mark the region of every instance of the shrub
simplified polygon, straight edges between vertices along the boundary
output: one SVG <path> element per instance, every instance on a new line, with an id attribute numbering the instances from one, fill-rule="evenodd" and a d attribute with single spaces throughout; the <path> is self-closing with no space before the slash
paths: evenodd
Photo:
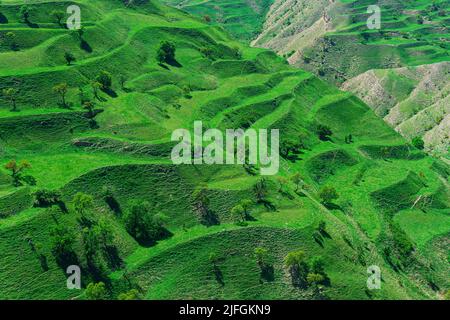
<path id="1" fill-rule="evenodd" d="M 110 89 L 112 85 L 112 77 L 110 73 L 106 71 L 101 71 L 99 75 L 97 76 L 96 81 L 97 82 L 100 84 L 101 84 L 102 89 L 105 90 Z"/>
<path id="2" fill-rule="evenodd" d="M 69 52 L 65 52 L 64 56 L 67 63 L 67 65 L 71 65 L 72 62 L 76 60 L 73 54 Z"/>
<path id="3" fill-rule="evenodd" d="M 43 189 L 39 190 L 34 193 L 35 200 L 34 203 L 34 206 L 39 207 L 46 207 L 51 206 L 57 204 L 61 201 L 61 194 L 59 191 L 55 191 Z"/>
<path id="4" fill-rule="evenodd" d="M 96 283 L 89 283 L 85 291 L 86 298 L 90 300 L 105 300 L 107 297 L 106 287 L 104 283 L 103 282 L 100 282 Z"/>
<path id="5" fill-rule="evenodd" d="M 126 214 L 124 218 L 125 226 L 128 233 L 139 243 L 145 245 L 152 245 L 158 240 L 162 239 L 168 235 L 169 233 L 165 226 L 166 217 L 159 213 L 152 213 L 150 206 L 146 201 L 141 203 L 136 203 L 132 204 L 131 208 Z"/>
<path id="6" fill-rule="evenodd" d="M 424 148 L 424 142 L 422 138 L 418 136 L 412 139 L 412 145 L 416 148 L 420 150 L 423 150 Z"/>
<path id="7" fill-rule="evenodd" d="M 300 250 L 296 250 L 287 254 L 284 261 L 285 265 L 289 270 L 291 277 L 292 285 L 296 287 L 300 287 L 305 288 L 307 285 L 307 279 L 306 279 L 308 272 L 308 266 L 304 260 L 305 256 L 304 252 Z"/>
<path id="8" fill-rule="evenodd" d="M 324 186 L 319 192 L 319 196 L 321 199 L 323 204 L 331 204 L 333 200 L 335 200 L 339 198 L 339 196 L 335 188 L 330 186 Z"/>
<path id="9" fill-rule="evenodd" d="M 157 53 L 157 59 L 160 64 L 167 63 L 169 64 L 175 62 L 175 55 L 176 49 L 174 44 L 170 42 L 166 41 L 165 41 L 161 43 Z"/>
<path id="10" fill-rule="evenodd" d="M 31 168 L 31 164 L 27 161 L 23 160 L 17 164 L 16 160 L 11 160 L 5 165 L 5 169 L 10 170 L 13 183 L 15 187 L 22 185 L 22 182 L 27 182 L 27 176 L 23 176 L 22 173 L 23 175 L 24 170 Z"/>

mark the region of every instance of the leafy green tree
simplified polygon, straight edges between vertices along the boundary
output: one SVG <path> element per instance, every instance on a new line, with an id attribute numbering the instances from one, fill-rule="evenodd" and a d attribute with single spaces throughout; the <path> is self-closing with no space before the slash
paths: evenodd
<path id="1" fill-rule="evenodd" d="M 97 81 L 91 81 L 90 83 L 93 93 L 94 96 L 97 100 L 101 100 L 99 95 L 99 91 L 102 87 L 102 84 Z"/>
<path id="2" fill-rule="evenodd" d="M 107 293 L 105 284 L 103 282 L 100 282 L 96 283 L 89 283 L 85 291 L 86 298 L 89 300 L 106 300 L 107 298 Z"/>
<path id="3" fill-rule="evenodd" d="M 314 273 L 309 273 L 307 276 L 307 280 L 308 284 L 313 285 L 317 285 L 323 282 L 324 280 L 324 276 L 320 274 Z"/>
<path id="4" fill-rule="evenodd" d="M 242 205 L 238 204 L 231 209 L 231 213 L 233 218 L 236 222 L 241 223 L 245 221 L 246 220 L 245 211 Z"/>
<path id="5" fill-rule="evenodd" d="M 324 186 L 319 192 L 319 197 L 321 198 L 322 202 L 322 203 L 327 205 L 330 204 L 335 200 L 339 198 L 339 196 L 335 188 L 330 186 Z"/>
<path id="6" fill-rule="evenodd" d="M 262 178 L 254 185 L 253 189 L 257 202 L 263 202 L 266 200 L 267 192 L 267 184 L 265 179 L 263 178 Z"/>
<path id="7" fill-rule="evenodd" d="M 120 294 L 119 293 L 118 300 L 141 300 L 141 298 L 138 290 L 134 289 L 132 289 L 128 291 Z"/>
<path id="8" fill-rule="evenodd" d="M 254 249 L 254 254 L 257 260 L 258 265 L 261 266 L 262 266 L 268 263 L 267 258 L 268 260 L 268 251 L 266 248 L 258 247 Z"/>
<path id="9" fill-rule="evenodd" d="M 2 92 L 5 97 L 9 100 L 12 105 L 12 107 L 11 111 L 15 112 L 18 110 L 17 107 L 17 100 L 18 90 L 14 88 L 7 88 L 2 90 Z"/>
<path id="10" fill-rule="evenodd" d="M 318 226 L 317 230 L 322 234 L 326 233 L 326 222 L 322 220 L 321 220 L 318 225 Z"/>
<path id="11" fill-rule="evenodd" d="M 53 91 L 61 96 L 61 104 L 63 107 L 67 107 L 66 96 L 66 95 L 68 91 L 68 84 L 64 82 L 59 84 L 58 84 L 53 87 Z"/>
<path id="12" fill-rule="evenodd" d="M 76 60 L 75 56 L 71 53 L 66 51 L 64 55 L 67 65 L 71 65 L 72 62 Z"/>
<path id="13" fill-rule="evenodd" d="M 277 176 L 276 178 L 278 182 L 279 186 L 278 192 L 282 192 L 283 191 L 283 187 L 287 185 L 288 184 L 288 180 L 284 177 L 281 176 Z"/>
<path id="14" fill-rule="evenodd" d="M 250 217 L 250 210 L 253 205 L 254 204 L 252 200 L 248 199 L 244 199 L 239 202 L 239 203 L 242 207 L 244 211 L 245 218 L 247 221 Z"/>
<path id="15" fill-rule="evenodd" d="M 423 150 L 425 145 L 424 141 L 423 140 L 420 136 L 419 136 L 412 138 L 412 145 L 416 148 L 420 150 Z"/>
<path id="16" fill-rule="evenodd" d="M 35 201 L 34 202 L 34 206 L 37 207 L 46 207 L 51 206 L 57 204 L 61 201 L 61 194 L 59 191 L 55 191 L 51 190 L 42 189 L 37 191 L 34 194 Z"/>
<path id="17" fill-rule="evenodd" d="M 20 7 L 19 15 L 22 20 L 22 21 L 27 23 L 29 22 L 30 14 L 30 10 L 28 6 L 26 5 L 24 5 Z"/>
<path id="18" fill-rule="evenodd" d="M 296 185 L 296 189 L 295 192 L 297 192 L 299 188 L 303 183 L 303 179 L 300 173 L 296 172 L 291 177 L 291 181 Z"/>
<path id="19" fill-rule="evenodd" d="M 209 208 L 210 202 L 207 192 L 206 188 L 201 186 L 195 190 L 192 195 L 192 205 L 194 212 L 198 215 L 199 219 L 202 224 L 209 225 L 218 224 L 217 218 L 214 214 Z"/>
<path id="20" fill-rule="evenodd" d="M 88 116 L 89 118 L 93 118 L 94 116 L 94 111 L 95 103 L 92 101 L 85 101 L 83 104 L 83 109 L 87 110 Z"/>
<path id="21" fill-rule="evenodd" d="M 106 71 L 101 71 L 99 75 L 97 76 L 96 81 L 101 84 L 103 90 L 106 90 L 111 88 L 112 84 L 112 77 L 110 73 Z"/>
<path id="22" fill-rule="evenodd" d="M 165 227 L 165 223 L 167 219 L 163 214 L 159 213 L 155 214 L 151 212 L 151 208 L 148 202 L 143 202 L 141 203 L 136 203 L 132 204 L 131 209 L 125 214 L 124 219 L 126 230 L 138 243 L 145 245 L 151 245 L 168 235 L 169 233 Z"/>
<path id="23" fill-rule="evenodd" d="M 163 41 L 160 45 L 160 46 L 157 52 L 157 61 L 161 64 L 166 63 L 170 64 L 174 62 L 175 62 L 175 55 L 176 49 L 174 44 L 170 42 L 166 41 Z"/>
<path id="24" fill-rule="evenodd" d="M 84 193 L 80 192 L 78 192 L 74 197 L 72 201 L 74 209 L 78 214 L 83 215 L 90 209 L 93 208 L 94 203 L 93 201 L 93 197 Z"/>
<path id="25" fill-rule="evenodd" d="M 314 256 L 311 260 L 311 272 L 316 274 L 325 275 L 326 275 L 324 268 L 324 262 L 322 257 L 318 256 Z"/>
<path id="26" fill-rule="evenodd" d="M 52 248 L 52 253 L 55 257 L 58 264 L 61 266 L 65 267 L 75 262 L 76 260 L 76 255 L 73 249 L 73 247 L 75 240 L 75 236 L 73 232 L 67 226 L 59 224 L 51 230 L 50 234 L 51 238 Z"/>
<path id="27" fill-rule="evenodd" d="M 65 15 L 64 11 L 58 10 L 53 10 L 51 13 L 51 15 L 54 19 L 59 25 L 62 25 L 62 20 L 65 16 Z"/>
<path id="28" fill-rule="evenodd" d="M 4 44 L 10 48 L 10 49 L 15 51 L 16 50 L 18 49 L 17 38 L 16 34 L 14 32 L 8 31 L 4 36 L 4 41 L 3 39 Z"/>
<path id="29" fill-rule="evenodd" d="M 13 185 L 17 187 L 21 185 L 24 180 L 23 173 L 25 170 L 31 168 L 31 164 L 26 160 L 23 160 L 18 163 L 17 164 L 16 160 L 11 160 L 5 165 L 5 169 L 9 170 L 11 174 Z"/>
<path id="30" fill-rule="evenodd" d="M 306 279 L 308 271 L 308 267 L 305 261 L 305 254 L 302 250 L 297 250 L 287 254 L 284 261 L 285 265 L 289 270 L 291 277 L 292 284 L 296 287 L 301 287 L 303 288 L 307 286 L 307 279 Z"/>

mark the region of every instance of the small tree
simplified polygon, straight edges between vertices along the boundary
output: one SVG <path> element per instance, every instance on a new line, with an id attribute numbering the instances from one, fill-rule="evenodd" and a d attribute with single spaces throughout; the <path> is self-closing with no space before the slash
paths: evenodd
<path id="1" fill-rule="evenodd" d="M 96 81 L 101 84 L 102 89 L 105 90 L 110 89 L 112 85 L 112 77 L 110 73 L 106 71 L 101 71 L 99 75 L 97 76 Z"/>
<path id="2" fill-rule="evenodd" d="M 78 192 L 74 197 L 72 201 L 74 209 L 78 214 L 83 215 L 90 209 L 92 208 L 94 204 L 93 201 L 93 197 L 84 193 L 80 192 Z"/>
<path id="3" fill-rule="evenodd" d="M 76 254 L 74 252 L 73 247 L 75 236 L 67 226 L 59 224 L 50 231 L 52 246 L 52 253 L 55 257 L 58 264 L 65 267 L 75 262 L 76 258 Z"/>
<path id="4" fill-rule="evenodd" d="M 53 10 L 51 13 L 51 15 L 54 19 L 59 25 L 62 25 L 62 20 L 65 16 L 65 13 L 63 11 L 59 10 Z"/>
<path id="5" fill-rule="evenodd" d="M 72 62 L 76 60 L 75 56 L 71 53 L 66 51 L 64 55 L 67 65 L 71 65 Z"/>
<path id="6" fill-rule="evenodd" d="M 212 19 L 211 18 L 209 15 L 204 15 L 203 17 L 205 22 L 210 23 Z"/>
<path id="7" fill-rule="evenodd" d="M 253 190 L 255 194 L 258 203 L 259 202 L 264 202 L 267 195 L 267 187 L 266 180 L 263 178 L 262 178 L 254 185 Z"/>
<path id="8" fill-rule="evenodd" d="M 305 256 L 305 252 L 298 250 L 288 253 L 284 261 L 285 265 L 289 270 L 291 277 L 292 284 L 297 287 L 306 287 L 307 282 L 306 277 L 308 272 L 308 268 L 304 260 Z"/>
<path id="9" fill-rule="evenodd" d="M 18 49 L 18 45 L 16 40 L 17 38 L 16 34 L 15 33 L 10 31 L 11 32 L 7 32 L 4 36 L 4 43 L 12 50 L 16 50 Z"/>
<path id="10" fill-rule="evenodd" d="M 250 209 L 253 205 L 253 201 L 249 199 L 244 199 L 240 201 L 240 205 L 241 205 L 244 211 L 245 219 L 247 220 L 249 218 L 250 214 Z"/>
<path id="11" fill-rule="evenodd" d="M 331 204 L 333 200 L 335 200 L 339 198 L 339 196 L 335 188 L 330 186 L 324 186 L 319 192 L 319 196 L 321 199 L 323 204 Z"/>
<path id="12" fill-rule="evenodd" d="M 262 266 L 264 266 L 268 263 L 267 258 L 268 260 L 268 251 L 266 248 L 258 247 L 254 249 L 254 254 L 256 258 L 258 264 L 262 269 Z"/>
<path id="13" fill-rule="evenodd" d="M 330 140 L 330 136 L 332 135 L 332 131 L 331 130 L 328 126 L 320 124 L 317 128 L 317 132 L 319 139 L 323 141 L 327 141 Z"/>
<path id="14" fill-rule="evenodd" d="M 53 87 L 53 91 L 61 96 L 61 104 L 63 107 L 67 107 L 66 99 L 66 95 L 68 91 L 68 84 L 64 82 L 56 85 Z"/>
<path id="15" fill-rule="evenodd" d="M 9 100 L 12 105 L 12 107 L 11 111 L 17 111 L 17 100 L 18 90 L 14 88 L 7 88 L 2 90 L 2 92 L 5 97 Z"/>
<path id="16" fill-rule="evenodd" d="M 207 190 L 201 186 L 193 192 L 192 197 L 193 201 L 192 202 L 194 212 L 196 212 L 199 217 L 200 221 L 204 224 L 209 225 L 217 223 L 216 219 L 211 212 L 210 207 L 209 209 L 210 200 L 207 194 Z"/>
<path id="17" fill-rule="evenodd" d="M 424 148 L 424 144 L 425 146 L 423 139 L 419 136 L 412 138 L 412 145 L 416 148 L 420 150 L 423 150 Z"/>
<path id="18" fill-rule="evenodd" d="M 91 81 L 90 83 L 93 93 L 94 97 L 98 100 L 100 100 L 99 94 L 99 90 L 102 88 L 102 84 L 97 81 Z"/>
<path id="19" fill-rule="evenodd" d="M 169 233 L 165 227 L 166 217 L 160 213 L 155 214 L 151 212 L 151 208 L 148 202 L 143 202 L 141 203 L 136 203 L 132 204 L 131 209 L 125 214 L 124 219 L 126 229 L 129 234 L 138 242 L 145 245 L 150 245 L 161 239 Z"/>
<path id="20" fill-rule="evenodd" d="M 231 213 L 233 218 L 236 222 L 241 223 L 245 221 L 246 219 L 244 208 L 240 205 L 238 204 L 231 209 Z"/>
<path id="21" fill-rule="evenodd" d="M 132 289 L 128 291 L 120 294 L 119 293 L 118 300 L 141 300 L 140 294 L 139 294 L 138 290 L 134 289 Z"/>
<path id="22" fill-rule="evenodd" d="M 91 101 L 85 101 L 83 104 L 83 109 L 87 110 L 88 116 L 90 118 L 92 118 L 94 115 L 94 111 L 95 103 Z"/>
<path id="23" fill-rule="evenodd" d="M 166 41 L 163 41 L 160 45 L 160 46 L 157 53 L 157 60 L 160 64 L 167 63 L 173 63 L 175 60 L 175 55 L 176 49 L 174 44 L 170 42 Z"/>
<path id="24" fill-rule="evenodd" d="M 89 283 L 85 291 L 86 298 L 90 300 L 105 300 L 107 297 L 106 287 L 104 283 L 103 282 L 100 282 L 96 283 Z"/>
<path id="25" fill-rule="evenodd" d="M 20 186 L 22 181 L 24 178 L 22 175 L 23 171 L 27 169 L 31 168 L 31 164 L 28 161 L 24 160 L 20 161 L 22 162 L 17 163 L 16 160 L 11 160 L 5 165 L 5 169 L 9 170 L 11 173 L 12 180 L 15 187 Z"/>
<path id="26" fill-rule="evenodd" d="M 22 21 L 27 23 L 29 22 L 30 14 L 30 10 L 28 6 L 26 5 L 24 5 L 20 7 L 19 15 L 22 20 Z"/>
<path id="27" fill-rule="evenodd" d="M 279 176 L 276 177 L 276 178 L 278 182 L 279 186 L 278 192 L 282 193 L 281 192 L 283 191 L 283 188 L 286 184 L 287 186 L 288 181 L 285 177 Z"/>
<path id="28" fill-rule="evenodd" d="M 295 192 L 297 192 L 301 184 L 302 186 L 303 184 L 303 180 L 301 175 L 299 175 L 301 174 L 297 172 L 291 176 L 291 180 L 296 186 Z"/>

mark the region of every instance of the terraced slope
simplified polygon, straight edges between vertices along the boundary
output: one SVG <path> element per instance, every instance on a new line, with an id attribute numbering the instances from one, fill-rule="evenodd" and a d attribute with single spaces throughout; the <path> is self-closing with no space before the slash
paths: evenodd
<path id="1" fill-rule="evenodd" d="M 205 20 L 213 24 L 222 26 L 236 38 L 245 41 L 249 41 L 256 37 L 262 29 L 265 17 L 273 1 L 273 0 L 210 0 L 201 1 L 179 0 L 164 0 L 163 2 L 167 4 L 181 9 L 195 15 L 201 16 Z"/>
<path id="2" fill-rule="evenodd" d="M 417 136 L 423 137 L 427 151 L 434 151 L 435 155 L 448 154 L 450 137 L 450 62 L 443 62 L 434 64 L 415 67 L 381 70 L 372 70 L 362 74 L 344 83 L 342 89 L 353 92 L 370 106 L 374 108 L 377 114 L 404 136 L 411 140 Z"/>
<path id="3" fill-rule="evenodd" d="M 360 97 L 391 125 L 405 137 L 410 140 L 416 136 L 424 137 L 427 151 L 440 155 L 448 156 L 448 128 L 445 119 L 449 114 L 445 107 L 434 106 L 428 115 L 421 112 L 449 94 L 438 90 L 424 90 L 423 84 L 432 80 L 421 82 L 417 77 L 435 74 L 439 78 L 438 82 L 447 81 L 448 75 L 440 62 L 450 60 L 448 38 L 449 11 L 450 2 L 446 0 L 431 1 L 415 0 L 402 1 L 390 0 L 377 1 L 377 5 L 381 8 L 381 28 L 377 30 L 368 30 L 367 21 L 371 14 L 367 12 L 368 5 L 374 5 L 373 1 L 363 0 L 322 0 L 318 1 L 302 0 L 274 0 L 264 20 L 263 27 L 252 30 L 249 34 L 253 35 L 256 30 L 258 35 L 252 38 L 252 46 L 269 48 L 288 59 L 291 64 L 312 72 L 329 82 L 339 85 L 344 83 L 343 90 L 349 90 Z M 415 69 L 419 74 L 407 76 L 402 88 L 389 87 L 389 83 L 375 79 L 373 75 L 382 73 L 381 68 L 391 75 L 398 73 L 396 69 L 409 66 L 422 66 Z M 414 96 L 403 103 L 396 100 L 395 95 L 402 95 L 406 85 Z M 230 17 L 235 14 L 237 6 L 233 6 L 227 13 Z M 197 8 L 206 5 L 201 2 L 194 4 Z M 387 110 L 392 108 L 392 114 L 386 115 Z M 185 0 L 184 6 L 194 3 Z M 390 100 L 392 105 L 386 106 L 386 100 Z M 418 100 L 417 95 L 428 95 Z M 369 89 L 371 94 L 363 93 Z M 393 107 L 402 103 L 402 107 Z"/>
<path id="4" fill-rule="evenodd" d="M 0 299 L 81 299 L 90 297 L 85 289 L 89 283 L 103 281 L 107 286 L 106 298 L 115 299 L 122 293 L 137 289 L 141 297 L 149 299 L 181 298 L 230 299 L 440 299 L 449 287 L 447 249 L 450 231 L 449 192 L 450 166 L 414 148 L 359 99 L 326 83 L 307 72 L 291 67 L 274 53 L 263 49 L 247 47 L 217 27 L 155 1 L 140 1 L 128 6 L 121 1 L 75 0 L 82 9 L 85 28 L 82 37 L 58 25 L 50 13 L 57 8 L 61 9 L 74 1 L 41 2 L 34 4 L 27 24 L 18 19 L 21 2 L 2 1 L 0 34 L 21 33 L 14 48 L 2 46 L 0 64 L 0 212 Z M 191 129 L 195 120 L 202 120 L 206 128 L 280 128 L 283 155 L 279 174 L 262 180 L 257 168 L 239 165 L 173 165 L 170 160 L 171 134 L 177 128 Z M 147 201 L 152 213 L 164 213 L 166 232 L 153 243 L 138 241 L 125 223 L 135 201 Z M 311 271 L 318 256 L 322 257 L 325 279 L 321 286 L 295 287 L 283 261 L 287 253 L 302 249 Z M 65 266 L 69 263 L 82 266 L 82 290 L 67 290 Z M 383 272 L 381 290 L 367 290 L 367 267 L 377 264 Z M 175 62 L 157 63 L 157 53 L 163 40 L 175 44 Z M 31 168 L 25 168 L 17 184 L 5 166 L 12 159 L 29 161 Z M 237 222 L 231 211 L 241 200 L 250 200 L 249 216 L 246 222 Z M 36 192 L 45 189 L 60 192 L 58 201 L 50 204 L 36 203 Z M 331 203 L 323 203 L 319 193 L 324 186 L 333 186 L 340 196 Z M 91 84 L 104 70 L 112 75 L 112 85 L 102 90 Z M 71 254 L 61 256 L 56 235 L 68 229 L 63 240 L 71 243 Z M 267 269 L 263 272 L 253 252 L 256 247 L 267 248 Z M 80 192 L 93 196 L 93 204 L 84 206 L 73 198 Z M 198 189 L 207 205 L 207 220 L 198 208 Z M 68 88 L 65 100 L 52 89 L 64 81 Z M 14 101 L 2 89 L 15 88 L 16 111 L 11 111 Z M 70 65 L 66 64 L 63 56 L 67 50 L 77 59 Z M 303 180 L 297 187 L 288 178 L 299 172 Z M 80 107 L 85 99 L 95 102 L 94 111 Z M 322 131 L 326 126 L 332 131 L 324 137 Z"/>

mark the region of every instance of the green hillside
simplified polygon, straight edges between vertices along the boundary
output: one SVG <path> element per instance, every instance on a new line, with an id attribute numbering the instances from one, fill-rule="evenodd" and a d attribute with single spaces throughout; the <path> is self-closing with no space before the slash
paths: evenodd
<path id="1" fill-rule="evenodd" d="M 37 1 L 28 5 L 29 17 L 23 20 L 23 2 L 3 0 L 0 6 L 0 166 L 0 299 L 117 299 L 134 288 L 141 299 L 439 299 L 450 289 L 448 276 L 450 221 L 449 164 L 430 157 L 409 144 L 359 99 L 328 84 L 312 74 L 292 67 L 270 50 L 248 47 L 215 25 L 158 2 L 142 0 L 126 5 L 120 0 Z M 173 165 L 170 159 L 172 131 L 179 128 L 191 129 L 195 120 L 203 120 L 204 126 L 223 130 L 235 128 L 280 129 L 282 157 L 278 175 L 262 177 L 258 168 L 247 165 Z M 54 12 L 74 3 L 81 7 L 83 32 L 67 30 L 57 23 Z M 69 290 L 66 286 L 66 266 L 79 265 L 82 271 L 82 290 Z M 381 290 L 367 289 L 368 266 L 377 265 L 382 271 Z M 299 280 L 295 268 L 284 265 L 285 256 L 300 249 L 304 253 Z M 175 59 L 157 62 L 164 40 L 175 46 Z M 93 295 L 89 283 L 106 283 L 106 294 Z M 144 211 L 146 228 L 138 229 L 136 219 Z M 246 203 L 246 214 L 236 215 L 236 205 Z M 67 52 L 76 59 L 67 64 Z"/>
<path id="2" fill-rule="evenodd" d="M 235 37 L 241 40 L 249 41 L 256 37 L 262 29 L 265 16 L 269 10 L 270 6 L 274 0 L 250 0 L 246 1 L 238 0 L 210 0 L 202 1 L 180 0 L 164 0 L 163 2 L 167 4 L 181 9 L 192 14 L 202 17 L 206 21 L 224 28 Z"/>

